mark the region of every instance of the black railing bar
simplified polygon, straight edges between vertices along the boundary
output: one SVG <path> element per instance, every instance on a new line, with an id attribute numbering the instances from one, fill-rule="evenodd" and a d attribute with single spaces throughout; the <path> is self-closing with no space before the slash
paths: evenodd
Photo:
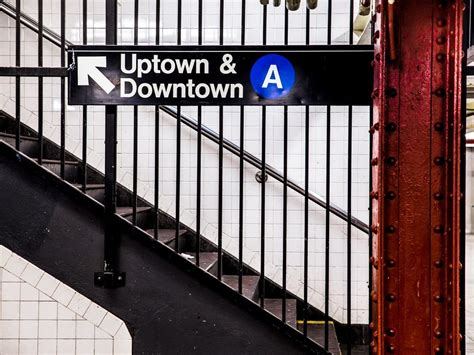
<path id="1" fill-rule="evenodd" d="M 0 67 L 0 77 L 9 76 L 34 77 L 65 77 L 68 75 L 66 67 Z"/>
<path id="2" fill-rule="evenodd" d="M 22 25 L 28 28 L 38 34 L 39 28 L 39 23 L 24 13 L 20 11 L 20 21 Z M 62 46 L 61 45 L 61 38 L 58 34 L 44 26 L 43 27 L 43 37 L 58 47 Z M 4 12 L 7 15 L 12 18 L 16 18 L 16 11 L 15 7 L 8 3 L 4 2 L 0 2 L 0 11 Z M 65 41 L 66 47 L 67 48 L 73 44 L 73 42 Z"/>
<path id="3" fill-rule="evenodd" d="M 61 146 L 60 155 L 60 175 L 63 180 L 65 177 L 65 162 L 66 148 L 65 146 L 66 142 L 65 131 L 66 130 L 65 126 L 66 122 L 65 115 L 66 98 L 65 85 L 65 77 L 60 77 L 60 94 L 61 98 L 60 107 L 60 148 Z M 66 0 L 61 0 L 60 7 L 60 30 L 61 46 L 60 63 L 61 67 L 65 67 L 66 63 L 65 40 L 66 4 Z"/>
<path id="4" fill-rule="evenodd" d="M 160 149 L 159 151 L 160 135 L 160 123 L 159 121 L 160 117 L 159 106 L 155 106 L 155 133 L 154 156 L 154 164 L 155 168 L 154 177 L 154 237 L 157 241 L 159 238 L 159 225 L 160 221 L 159 206 L 159 167 L 160 161 L 159 157 Z M 160 19 L 161 11 L 161 0 L 156 0 L 156 7 L 155 16 L 156 20 L 155 39 L 155 44 L 158 45 L 160 44 L 160 31 L 161 23 Z"/>
<path id="5" fill-rule="evenodd" d="M 82 190 L 85 194 L 87 191 L 87 134 L 88 108 L 87 104 L 82 106 L 83 119 L 82 142 Z M 83 45 L 87 45 L 88 39 L 87 33 L 88 13 L 87 0 L 83 0 L 82 15 L 82 27 Z"/>
<path id="6" fill-rule="evenodd" d="M 181 120 L 182 116 L 181 111 L 181 106 L 177 106 L 176 125 L 176 186 L 175 217 L 175 252 L 179 252 L 179 247 L 180 243 L 179 239 L 180 223 L 180 199 L 181 167 Z M 182 0 L 177 0 L 177 46 L 181 45 L 181 37 L 182 15 Z"/>
<path id="7" fill-rule="evenodd" d="M 137 204 L 138 172 L 138 106 L 134 104 L 133 109 L 133 151 L 132 182 L 132 224 L 135 225 L 137 224 Z M 133 33 L 134 37 L 134 46 L 138 45 L 138 29 L 139 7 L 139 0 L 134 0 L 134 29 Z"/>
<path id="8" fill-rule="evenodd" d="M 238 291 L 241 295 L 243 291 L 242 281 L 243 277 L 243 231 L 244 215 L 243 211 L 244 205 L 244 161 L 243 157 L 244 153 L 245 136 L 244 132 L 245 126 L 245 106 L 241 105 L 240 108 L 240 121 L 239 154 L 239 242 L 238 265 L 239 276 L 238 285 Z M 241 46 L 245 45 L 246 17 L 246 1 L 242 0 L 241 7 Z"/>
<path id="9" fill-rule="evenodd" d="M 351 271 L 352 257 L 352 250 L 351 246 L 352 238 L 352 225 L 347 221 L 347 324 L 348 328 L 347 347 L 347 355 L 351 355 L 352 349 L 352 344 L 351 317 L 352 301 L 351 303 L 352 291 L 352 287 L 351 283 L 352 277 Z M 348 173 L 347 184 L 347 212 L 349 219 L 352 214 L 352 127 L 353 123 L 352 106 L 348 106 L 348 144 L 347 148 L 348 152 L 348 163 L 347 169 Z"/>
<path id="10" fill-rule="evenodd" d="M 21 92 L 20 88 L 21 82 L 21 77 L 18 75 L 16 75 L 15 80 L 15 102 L 16 124 L 16 130 L 15 147 L 17 151 L 20 151 L 20 140 L 21 118 L 20 116 L 21 112 L 20 100 Z M 15 61 L 16 67 L 21 67 L 21 48 L 20 44 L 21 36 L 21 31 L 19 15 L 20 10 L 21 2 L 20 0 L 16 0 L 16 17 L 15 21 L 16 25 L 15 46 Z"/>
<path id="11" fill-rule="evenodd" d="M 266 174 L 283 184 L 284 178 L 278 170 L 267 164 L 266 167 Z M 244 161 L 250 164 L 257 168 L 261 168 L 262 165 L 260 160 L 256 157 L 244 150 Z M 223 142 L 224 148 L 236 156 L 240 156 L 240 148 L 232 142 L 224 138 Z M 219 136 L 212 130 L 205 126 L 202 127 L 202 132 L 205 137 L 215 143 L 219 143 Z M 369 230 L 368 225 L 356 218 L 352 216 L 350 220 L 352 225 L 361 231 L 367 234 Z M 185 114 L 181 114 L 181 122 L 193 130 L 197 130 L 197 126 L 196 121 Z M 346 213 L 338 207 L 330 204 L 329 209 L 334 215 L 347 222 L 348 219 Z M 323 199 L 310 192 L 308 195 L 308 199 L 326 210 L 326 204 Z M 305 192 L 303 188 L 290 180 L 288 180 L 288 187 L 303 196 Z M 177 119 L 177 110 L 170 106 L 160 106 L 161 110 Z"/>
<path id="12" fill-rule="evenodd" d="M 261 107 L 262 112 L 261 116 L 262 120 L 261 145 L 261 191 L 261 206 L 260 210 L 261 214 L 260 218 L 261 230 L 261 248 L 260 252 L 261 254 L 260 277 L 260 306 L 264 309 L 265 287 L 265 217 L 265 208 L 266 186 L 266 112 L 266 105 Z M 262 43 L 265 47 L 267 43 L 267 12 L 268 8 L 267 5 L 263 5 L 262 37 Z"/>
<path id="13" fill-rule="evenodd" d="M 351 246 L 352 238 L 352 225 L 347 221 L 347 302 L 347 324 L 348 328 L 347 347 L 347 355 L 352 355 L 352 321 L 351 317 L 352 307 L 352 275 L 351 271 L 352 259 L 352 250 Z M 348 108 L 348 165 L 347 169 L 348 173 L 347 190 L 347 209 L 348 221 L 352 215 L 352 136 L 353 114 L 353 108 L 351 104 Z M 354 5 L 354 0 L 349 0 L 349 45 L 353 44 L 354 35 L 353 31 Z"/>
<path id="14" fill-rule="evenodd" d="M 223 141 L 224 129 L 223 110 L 223 106 L 219 104 L 219 137 L 218 160 L 218 242 L 217 251 L 218 255 L 217 266 L 217 277 L 220 281 L 222 278 L 222 268 L 223 264 L 222 255 L 223 222 Z M 219 21 L 219 45 L 223 45 L 224 29 L 224 0 L 220 0 Z"/>
<path id="15" fill-rule="evenodd" d="M 329 342 L 329 311 L 330 273 L 330 225 L 330 213 L 329 209 L 326 209 L 325 224 L 325 291 L 324 293 L 325 297 L 324 332 L 324 346 L 326 350 L 328 350 Z M 326 182 L 325 180 L 326 188 L 326 200 L 330 202 L 330 195 L 331 191 L 330 187 L 331 167 L 331 127 L 331 108 L 328 104 L 326 115 Z"/>
<path id="16" fill-rule="evenodd" d="M 282 249 L 283 254 L 282 259 L 282 300 L 282 321 L 286 324 L 287 295 L 287 217 L 288 187 L 288 106 L 284 106 L 283 118 L 284 120 L 284 132 L 283 163 L 283 217 L 282 226 L 283 230 L 282 241 L 283 242 Z M 284 44 L 288 46 L 288 36 L 289 32 L 288 28 L 289 22 L 289 11 L 285 5 L 284 12 Z"/>
<path id="17" fill-rule="evenodd" d="M 42 166 L 43 154 L 43 95 L 43 78 L 38 76 L 38 163 Z M 43 0 L 38 0 L 38 67 L 43 67 Z"/>
<path id="18" fill-rule="evenodd" d="M 196 235 L 196 244 L 195 249 L 196 265 L 200 268 L 200 258 L 201 236 L 201 193 L 202 173 L 201 175 L 202 163 L 202 109 L 201 105 L 198 105 L 197 110 L 197 122 L 198 126 L 197 133 L 197 141 L 196 164 Z M 198 0 L 198 46 L 202 45 L 203 35 L 203 0 Z"/>
<path id="19" fill-rule="evenodd" d="M 309 202 L 308 198 L 309 184 L 309 147 L 310 141 L 309 130 L 310 120 L 309 107 L 307 104 L 305 107 L 305 152 L 304 175 L 304 187 L 305 191 L 304 200 L 304 286 L 303 309 L 303 334 L 307 337 L 308 323 L 307 324 L 308 317 L 308 250 L 309 228 Z M 306 7 L 306 22 L 305 29 L 306 45 L 309 45 L 310 39 L 310 10 Z"/>

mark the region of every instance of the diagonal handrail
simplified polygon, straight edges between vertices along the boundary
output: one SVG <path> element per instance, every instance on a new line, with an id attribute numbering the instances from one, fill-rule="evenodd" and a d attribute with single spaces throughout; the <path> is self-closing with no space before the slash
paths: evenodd
<path id="1" fill-rule="evenodd" d="M 334 215 L 347 222 L 349 217 L 346 212 L 339 207 L 333 204 L 327 205 L 325 200 L 321 197 L 309 192 L 308 199 L 323 208 L 328 210 Z M 38 33 L 39 25 L 34 19 L 20 11 L 20 22 L 34 32 Z M 61 37 L 53 31 L 43 26 L 44 38 L 60 48 L 61 42 Z M 261 168 L 262 164 L 261 160 L 244 150 L 243 155 L 243 160 L 257 168 Z M 349 222 L 359 230 L 367 234 L 369 233 L 369 228 L 367 224 L 352 215 Z M 220 143 L 219 135 L 212 130 L 205 126 L 202 126 L 202 135 L 215 143 Z M 12 18 L 16 18 L 16 11 L 14 6 L 0 0 L 0 10 Z M 284 177 L 279 171 L 270 165 L 265 165 L 267 174 L 281 183 L 284 183 Z M 232 142 L 224 138 L 223 140 L 223 147 L 232 154 L 240 157 L 240 148 Z M 181 113 L 181 122 L 195 131 L 198 131 L 198 126 L 196 121 L 185 114 Z M 300 186 L 296 183 L 288 179 L 286 184 L 289 188 L 305 197 L 305 189 Z M 170 106 L 159 106 L 159 109 L 168 114 L 176 119 L 178 118 L 178 114 L 177 110 Z M 74 44 L 66 40 L 66 49 Z"/>

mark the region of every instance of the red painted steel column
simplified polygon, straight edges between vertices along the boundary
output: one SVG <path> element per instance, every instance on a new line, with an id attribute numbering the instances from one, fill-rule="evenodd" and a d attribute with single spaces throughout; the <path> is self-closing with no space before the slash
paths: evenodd
<path id="1" fill-rule="evenodd" d="M 462 196 L 460 191 L 461 113 L 462 26 L 464 3 L 458 0 L 419 0 L 415 1 L 377 0 L 376 4 L 374 37 L 375 49 L 374 69 L 375 73 L 373 98 L 374 108 L 373 144 L 372 229 L 374 236 L 372 265 L 373 269 L 373 287 L 371 291 L 372 313 L 371 327 L 373 336 L 372 353 L 423 354 L 458 354 L 460 350 L 459 276 L 460 272 L 460 209 Z"/>

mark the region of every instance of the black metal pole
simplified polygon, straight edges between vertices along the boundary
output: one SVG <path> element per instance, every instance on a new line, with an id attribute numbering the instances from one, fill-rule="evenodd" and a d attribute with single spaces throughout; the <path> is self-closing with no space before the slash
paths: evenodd
<path id="1" fill-rule="evenodd" d="M 157 241 L 159 238 L 159 225 L 160 223 L 159 208 L 159 152 L 160 132 L 159 117 L 160 117 L 159 106 L 155 106 L 155 152 L 154 150 L 155 158 L 155 165 L 154 188 L 154 212 L 155 216 L 154 223 L 154 237 Z M 160 0 L 156 0 L 156 29 L 155 42 L 158 46 L 160 43 L 160 22 L 161 4 Z"/>
<path id="2" fill-rule="evenodd" d="M 21 115 L 20 101 L 21 93 L 20 87 L 21 79 L 18 74 L 15 78 L 15 104 L 16 126 L 16 133 L 15 146 L 16 150 L 20 151 L 20 145 Z M 21 34 L 20 16 L 21 6 L 21 0 L 16 0 L 16 25 L 15 48 L 15 63 L 16 67 L 21 67 L 21 44 L 20 46 Z"/>
<path id="3" fill-rule="evenodd" d="M 222 247 L 223 225 L 223 156 L 223 136 L 224 132 L 223 121 L 223 107 L 219 105 L 219 142 L 218 165 L 218 259 L 217 263 L 218 265 L 217 276 L 220 281 L 222 277 Z M 224 15 L 224 0 L 220 0 L 219 27 L 219 44 L 223 46 L 223 37 Z"/>
<path id="4" fill-rule="evenodd" d="M 105 201 L 104 205 L 105 209 L 104 230 L 105 234 L 104 243 L 104 272 L 95 273 L 95 285 L 111 288 L 125 285 L 125 273 L 118 273 L 118 231 L 115 227 L 114 220 L 114 215 L 116 211 L 116 168 L 117 146 L 117 106 L 111 105 L 105 107 L 106 112 L 105 123 Z M 117 0 L 106 0 L 106 45 L 114 45 L 117 43 Z"/>
<path id="5" fill-rule="evenodd" d="M 63 180 L 65 177 L 65 118 L 66 93 L 65 90 L 65 77 L 61 77 L 60 82 L 61 99 L 60 112 L 60 124 L 61 128 L 60 133 L 60 159 L 61 163 L 60 168 L 60 176 Z M 60 17 L 61 37 L 61 53 L 60 55 L 61 65 L 64 69 L 66 63 L 65 40 L 66 3 L 65 0 L 61 0 L 61 4 L 60 9 L 61 13 Z"/>
<path id="6" fill-rule="evenodd" d="M 201 190 L 202 178 L 201 174 L 202 166 L 202 159 L 201 155 L 202 149 L 202 107 L 199 105 L 197 109 L 197 122 L 198 126 L 197 135 L 197 153 L 196 157 L 197 161 L 196 182 L 196 242 L 195 250 L 196 258 L 196 264 L 199 268 L 200 264 L 201 233 Z M 202 45 L 203 29 L 203 0 L 198 0 L 198 46 Z"/>
<path id="7" fill-rule="evenodd" d="M 243 199 L 244 191 L 244 151 L 245 137 L 244 133 L 245 125 L 245 107 L 240 105 L 240 124 L 239 165 L 239 251 L 238 258 L 239 256 L 238 267 L 239 274 L 238 291 L 242 295 L 243 288 L 242 284 L 243 272 L 243 223 L 244 219 L 243 215 L 244 197 Z M 246 1 L 242 0 L 241 6 L 241 45 L 245 45 L 246 14 Z"/>
<path id="8" fill-rule="evenodd" d="M 43 77 L 38 77 L 38 162 L 41 166 L 43 157 L 43 95 Z M 43 0 L 38 0 L 38 67 L 43 67 Z"/>
<path id="9" fill-rule="evenodd" d="M 261 247 L 260 284 L 260 306 L 264 308 L 265 288 L 265 217 L 266 177 L 266 106 L 262 106 L 262 133 L 261 140 L 262 148 L 261 185 Z M 267 43 L 267 5 L 264 5 L 263 10 L 263 42 L 264 47 Z"/>
<path id="10" fill-rule="evenodd" d="M 86 194 L 87 188 L 87 124 L 88 118 L 87 105 L 82 105 L 83 115 L 83 123 L 82 146 L 82 191 Z M 87 23 L 88 15 L 87 0 L 83 0 L 83 44 L 87 46 Z"/>
<path id="11" fill-rule="evenodd" d="M 132 181 L 132 221 L 133 225 L 137 225 L 137 203 L 138 163 L 138 106 L 134 105 L 133 108 L 133 158 Z M 138 45 L 138 27 L 139 5 L 139 0 L 134 0 L 134 45 Z"/>
<path id="12" fill-rule="evenodd" d="M 283 219 L 282 223 L 283 233 L 282 237 L 283 243 L 282 250 L 283 248 L 282 269 L 282 291 L 283 295 L 282 300 L 282 321 L 286 324 L 287 284 L 287 212 L 288 190 L 288 106 L 284 106 L 284 126 L 283 149 Z M 289 11 L 285 6 L 284 25 L 284 44 L 288 46 L 288 37 Z"/>
<path id="13" fill-rule="evenodd" d="M 304 306 L 304 314 L 303 333 L 306 338 L 308 334 L 308 268 L 309 264 L 308 257 L 309 231 L 309 200 L 308 196 L 309 190 L 309 150 L 310 138 L 309 134 L 310 128 L 310 120 L 309 107 L 307 104 L 305 107 L 305 163 L 304 167 L 305 171 L 305 184 L 304 207 L 304 296 L 303 300 Z M 310 12 L 308 8 L 306 10 L 306 45 L 309 45 L 310 37 Z"/>

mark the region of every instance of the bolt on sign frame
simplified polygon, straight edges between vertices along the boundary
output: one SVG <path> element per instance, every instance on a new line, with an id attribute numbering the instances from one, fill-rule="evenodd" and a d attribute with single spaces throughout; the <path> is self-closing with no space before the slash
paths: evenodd
<path id="1" fill-rule="evenodd" d="M 463 322 L 461 312 L 461 244 L 463 232 L 463 204 L 464 116 L 463 67 L 465 63 L 463 56 L 463 27 L 465 3 L 459 0 L 379 1 L 375 5 L 374 61 L 373 124 L 371 131 L 373 139 L 372 210 L 373 254 L 371 262 L 373 272 L 372 303 L 372 353 L 423 354 L 460 354 L 462 345 L 461 336 Z"/>

